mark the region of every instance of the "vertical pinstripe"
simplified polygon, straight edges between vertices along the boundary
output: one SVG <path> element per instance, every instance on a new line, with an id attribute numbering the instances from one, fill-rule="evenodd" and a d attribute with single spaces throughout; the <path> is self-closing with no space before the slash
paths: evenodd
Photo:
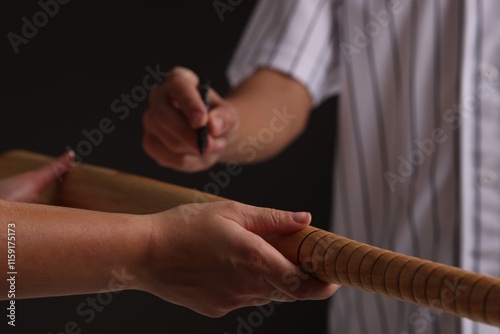
<path id="1" fill-rule="evenodd" d="M 289 71 L 292 72 L 294 71 L 299 61 L 305 50 L 304 49 L 307 42 L 310 38 L 312 32 L 318 21 L 318 17 L 324 8 L 331 1 L 327 0 L 323 0 L 323 1 L 317 4 L 311 19 L 306 29 L 306 31 L 299 45 L 299 48 L 292 61 Z"/>
<path id="2" fill-rule="evenodd" d="M 402 93 L 402 83 L 401 66 L 398 41 L 394 20 L 389 21 L 389 29 L 391 50 L 391 54 L 393 62 L 393 71 L 394 75 L 393 79 L 395 83 L 396 95 L 395 93 L 397 110 L 403 110 Z M 395 212 L 394 216 L 390 221 L 390 227 L 391 225 L 389 236 L 387 243 L 389 249 L 395 249 L 396 231 L 396 227 L 404 213 L 404 207 L 405 203 L 401 189 L 399 187 L 396 191 L 399 193 L 395 202 Z M 404 311 L 403 308 L 398 308 L 398 329 L 405 326 L 400 322 L 403 321 L 403 317 L 400 313 Z M 403 138 L 402 127 L 396 127 L 397 134 L 394 136 L 397 138 Z M 396 124 L 402 124 L 402 118 L 399 112 L 396 115 Z M 403 144 L 401 140 L 397 146 L 396 150 L 399 152 L 403 152 Z M 397 155 L 394 155 L 394 164 L 396 164 Z M 384 168 L 384 170 L 388 170 L 388 168 Z M 386 2 L 386 6 L 389 2 L 389 1 Z"/>
<path id="3" fill-rule="evenodd" d="M 317 73 L 320 69 L 322 64 L 325 60 L 327 53 L 333 43 L 334 43 L 332 38 L 330 40 L 323 44 L 323 45 L 319 53 L 317 54 L 316 59 L 316 63 L 320 65 L 320 66 L 316 67 L 314 67 L 312 71 L 310 71 L 308 78 L 311 83 L 315 83 L 317 79 Z"/>
<path id="4" fill-rule="evenodd" d="M 441 5 L 439 1 L 434 1 L 434 51 L 434 112 L 434 128 L 441 128 L 441 116 L 440 95 L 441 91 L 440 86 L 440 78 L 441 56 L 440 50 L 441 40 L 440 15 L 441 17 L 440 5 Z M 430 198 L 431 202 L 432 215 L 432 225 L 434 228 L 432 236 L 433 237 L 432 252 L 431 259 L 436 262 L 438 259 L 437 249 L 440 242 L 440 224 L 438 212 L 438 203 L 439 199 L 437 194 L 436 177 L 437 166 L 438 160 L 437 156 L 439 153 L 440 148 L 439 146 L 434 149 L 436 150 L 434 155 L 430 157 L 431 168 L 431 172 L 429 176 L 429 184 L 432 194 Z M 441 333 L 440 320 L 433 322 L 434 333 L 438 334 Z"/>
<path id="5" fill-rule="evenodd" d="M 411 149 L 412 151 L 416 150 L 415 140 L 417 139 L 417 115 L 415 95 L 416 65 L 417 25 L 418 1 L 412 1 L 411 6 L 410 24 L 411 34 L 410 44 L 411 46 L 410 52 L 409 69 L 410 76 L 409 80 L 410 82 L 409 92 L 410 96 L 408 109 L 410 114 L 410 122 L 409 126 L 410 130 L 408 140 L 411 144 Z M 416 182 L 419 176 L 419 170 L 417 167 L 410 179 L 407 213 L 408 224 L 411 232 L 413 253 L 415 256 L 420 257 L 420 249 L 414 213 L 415 192 Z"/>
<path id="6" fill-rule="evenodd" d="M 370 211 L 371 212 L 370 198 L 368 196 L 369 191 L 368 186 L 366 167 L 365 154 L 359 122 L 359 114 L 357 104 L 357 98 L 355 93 L 356 91 L 354 87 L 354 78 L 352 68 L 352 64 L 350 63 L 345 65 L 348 78 L 348 86 L 349 94 L 348 98 L 350 102 L 352 110 L 351 114 L 352 120 L 356 151 L 355 153 L 358 161 L 358 175 L 361 183 L 362 199 L 362 203 L 366 236 L 367 242 L 373 244 L 373 230 Z M 344 18 L 346 26 L 348 24 L 348 13 L 345 12 Z M 345 39 L 348 40 L 349 36 L 345 36 Z M 343 6 L 347 10 L 348 6 Z"/>
<path id="7" fill-rule="evenodd" d="M 461 175 L 460 167 L 460 134 L 459 130 L 455 130 L 453 134 L 454 144 L 454 164 L 457 169 L 455 176 L 455 182 L 456 188 L 454 192 L 455 197 L 454 202 L 458 206 L 460 202 L 460 194 L 462 190 L 460 186 L 460 173 Z M 457 0 L 458 4 L 457 9 L 457 25 L 456 29 L 457 33 L 457 40 L 458 50 L 462 50 L 463 46 L 463 28 L 462 21 L 463 23 L 464 0 Z M 453 249 L 453 260 L 452 264 L 456 266 L 460 266 L 460 229 L 456 228 L 453 232 L 454 236 L 453 237 L 454 242 Z M 460 74 L 462 63 L 462 52 L 458 52 L 458 58 L 456 72 L 457 77 L 456 82 L 455 93 L 457 97 L 457 100 L 460 100 L 461 92 L 460 94 L 462 80 Z M 460 216 L 458 210 L 455 210 L 453 222 L 456 226 L 460 226 Z"/>
<path id="8" fill-rule="evenodd" d="M 440 104 L 441 99 L 440 78 L 441 56 L 440 48 L 441 44 L 441 35 L 440 20 L 441 14 L 440 7 L 441 5 L 439 1 L 434 1 L 434 46 L 434 104 L 434 128 L 441 128 L 441 112 L 442 108 Z M 433 241 L 432 260 L 437 261 L 437 247 L 440 241 L 440 223 L 438 213 L 439 199 L 437 195 L 436 176 L 437 166 L 440 147 L 438 145 L 434 155 L 430 157 L 431 161 L 431 171 L 429 179 L 429 185 L 432 192 L 431 201 L 433 224 L 434 228 L 433 235 Z"/>
<path id="9" fill-rule="evenodd" d="M 480 258 L 479 260 L 481 241 L 481 219 L 480 215 L 481 205 L 481 195 L 479 182 L 475 182 L 474 211 L 474 236 L 473 257 L 475 258 L 473 270 L 477 272 L 479 271 Z M 480 149 L 481 131 L 480 127 L 481 111 L 481 99 L 477 99 L 474 114 L 475 115 L 474 119 L 474 170 L 476 181 L 479 181 L 479 172 L 481 168 L 481 154 Z M 476 5 L 477 10 L 476 33 L 476 54 L 475 87 L 479 87 L 479 68 L 482 55 L 482 46 L 483 22 L 482 18 L 483 12 L 483 5 L 482 0 L 477 0 Z M 477 322 L 473 324 L 473 334 L 478 334 L 479 330 Z"/>
<path id="10" fill-rule="evenodd" d="M 396 91 L 395 97 L 396 103 L 396 109 L 401 111 L 403 110 L 402 89 L 403 84 L 402 83 L 401 65 L 398 39 L 394 20 L 389 21 L 389 28 L 391 51 L 394 72 L 394 80 Z M 404 208 L 405 202 L 402 196 L 401 187 L 396 190 L 399 194 L 396 196 L 395 213 L 394 217 L 391 221 L 391 224 L 389 236 L 387 244 L 389 249 L 395 249 L 395 244 L 394 244 L 396 237 L 395 235 L 396 231 L 395 227 L 402 218 L 404 213 Z M 397 132 L 396 138 L 403 138 L 402 128 L 401 126 L 395 128 Z M 402 124 L 402 119 L 400 111 L 396 115 L 396 124 Z M 403 142 L 401 141 L 397 143 L 397 152 L 403 152 Z M 394 165 L 398 164 L 396 154 L 394 156 Z M 386 0 L 386 6 L 387 6 L 391 0 Z"/>
<path id="11" fill-rule="evenodd" d="M 332 14 L 335 19 L 333 23 L 334 24 L 333 28 L 332 35 L 327 41 L 323 43 L 321 48 L 316 57 L 314 63 L 318 66 L 313 67 L 309 73 L 307 77 L 307 81 L 310 82 L 314 87 L 319 78 L 318 72 L 326 66 L 323 65 L 327 57 L 328 51 L 331 50 L 334 45 L 339 45 L 339 16 L 340 8 L 344 0 L 337 0 L 332 3 Z M 331 61 L 334 63 L 334 67 L 338 66 L 338 57 L 336 57 Z"/>
<path id="12" fill-rule="evenodd" d="M 352 107 L 351 118 L 352 116 L 353 130 L 355 135 L 356 155 L 358 159 L 359 177 L 361 181 L 363 197 L 363 203 L 365 218 L 366 239 L 369 243 L 373 243 L 375 239 L 371 219 L 371 204 L 368 195 L 368 186 L 365 157 L 362 137 L 359 124 L 359 116 L 354 88 L 350 87 L 349 99 Z M 371 43 L 368 47 L 368 51 L 372 50 L 369 60 L 370 72 L 370 77 L 373 89 L 372 93 L 377 101 L 377 123 L 379 131 L 378 136 L 382 150 L 382 170 L 387 170 L 387 158 L 385 132 L 381 110 L 380 96 L 378 90 L 378 83 L 373 58 L 373 52 Z M 374 300 L 377 305 L 376 311 L 381 322 L 381 332 L 388 332 L 387 315 L 385 308 L 379 297 L 373 296 Z M 359 298 L 359 294 L 355 294 L 357 314 L 364 314 L 364 308 L 362 302 Z M 386 215 L 389 211 L 387 205 L 388 189 L 384 187 L 384 197 L 383 201 L 384 205 L 383 211 Z M 347 74 L 350 78 L 349 82 L 354 83 L 355 81 L 352 75 L 352 64 L 347 64 Z M 364 3 L 364 22 L 368 21 L 367 13 L 368 9 L 368 5 L 366 1 Z M 360 321 L 361 333 L 367 333 L 368 329 L 364 326 L 365 321 Z M 348 20 L 349 14 L 345 12 L 344 20 Z M 346 179 L 343 175 L 341 170 L 340 180 Z M 361 317 L 365 319 L 366 315 Z M 387 217 L 383 218 L 384 222 Z"/>
<path id="13" fill-rule="evenodd" d="M 381 170 L 389 170 L 388 162 L 389 160 L 387 149 L 386 129 L 384 123 L 384 118 L 382 110 L 382 105 L 380 93 L 379 82 L 375 61 L 374 43 L 370 43 L 367 47 L 369 74 L 372 89 L 373 99 L 375 103 L 374 108 L 377 116 L 376 119 L 378 131 L 378 137 L 381 157 L 380 161 L 381 165 Z M 380 315 L 379 318 L 381 322 L 381 331 L 386 333 L 388 332 L 387 313 L 385 307 L 380 298 L 374 296 L 377 307 L 377 311 Z M 381 218 L 383 223 L 389 221 L 390 210 L 389 203 L 389 187 L 383 187 L 382 194 L 382 207 L 383 214 Z M 363 23 L 367 24 L 369 21 L 369 0 L 364 0 L 362 9 L 363 13 Z M 382 228 L 377 239 L 379 245 L 382 241 L 382 237 L 385 231 Z"/>
<path id="14" fill-rule="evenodd" d="M 480 204 L 481 195 L 478 181 L 475 183 L 474 220 L 475 235 L 474 246 L 474 256 L 476 259 L 474 266 L 474 271 L 479 271 L 479 264 L 480 262 L 478 258 L 481 241 L 480 237 L 481 237 L 480 215 L 481 203 Z M 474 153 L 475 151 L 474 160 L 476 178 L 480 179 L 478 174 L 481 167 L 480 141 L 481 131 L 480 127 L 481 111 L 481 101 L 479 98 L 476 102 L 477 104 L 474 111 L 475 118 L 474 127 Z M 477 0 L 476 5 L 478 14 L 476 32 L 476 60 L 475 83 L 474 87 L 479 87 L 479 69 L 482 52 L 482 6 L 483 8 L 482 0 Z"/>
<path id="15" fill-rule="evenodd" d="M 247 51 L 251 45 L 252 55 L 239 56 L 233 61 L 234 67 L 270 66 L 291 74 L 309 89 L 316 104 L 329 94 L 341 94 L 335 158 L 333 203 L 334 232 L 382 247 L 455 265 L 459 264 L 459 246 L 461 217 L 458 212 L 462 180 L 460 174 L 460 129 L 453 128 L 445 118 L 445 113 L 459 101 L 462 88 L 462 60 L 464 9 L 463 0 L 425 0 L 401 2 L 401 12 L 389 14 L 387 26 L 380 21 L 394 2 L 390 0 L 367 0 L 331 1 L 329 11 L 325 0 L 283 0 L 279 1 L 263 1 L 258 5 L 281 9 L 275 11 L 276 19 L 269 18 L 269 10 L 261 10 L 263 17 L 251 37 L 246 35 L 243 46 Z M 419 309 L 414 306 L 344 288 L 339 291 L 331 303 L 330 326 L 334 333 L 457 333 L 461 327 L 456 318 L 440 315 L 435 318 L 423 318 Z M 474 247 L 476 259 L 482 250 L 480 204 L 481 197 L 477 187 L 474 191 Z M 386 171 L 400 171 L 403 162 L 415 168 L 390 191 L 382 174 Z M 483 161 L 480 152 L 484 139 L 479 130 L 479 120 L 474 118 L 474 169 L 477 177 Z M 421 144 L 437 129 L 444 131 L 447 139 L 443 143 L 435 144 L 434 152 L 422 154 Z M 367 37 L 367 22 L 379 22 L 381 33 Z M 475 40 L 477 54 L 482 32 L 478 19 Z M 355 46 L 348 60 L 341 44 Z M 422 164 L 413 162 L 418 154 L 424 157 Z M 331 26 L 325 25 L 326 16 L 332 20 Z M 479 13 L 483 3 L 477 3 Z M 475 264 L 476 270 L 481 270 L 481 265 Z M 480 61 L 480 53 L 475 60 Z"/>
<path id="16" fill-rule="evenodd" d="M 385 171 L 389 169 L 388 162 L 389 160 L 387 150 L 386 129 L 384 123 L 384 117 L 382 111 L 382 107 L 379 84 L 375 62 L 374 44 L 370 43 L 367 47 L 368 58 L 367 56 L 369 71 L 369 77 L 371 82 L 372 92 L 374 102 L 374 107 L 376 114 L 376 120 L 378 131 L 378 137 L 381 157 L 380 161 L 381 165 L 381 169 Z M 382 221 L 388 221 L 388 215 L 390 212 L 388 194 L 390 189 L 387 187 L 383 187 L 382 194 L 383 212 Z M 363 20 L 365 24 L 369 22 L 369 0 L 364 0 L 362 9 L 363 15 Z M 380 236 L 376 240 L 381 240 Z"/>
<path id="17" fill-rule="evenodd" d="M 293 17 L 296 13 L 297 6 L 298 2 L 298 0 L 294 0 L 289 8 L 289 9 L 286 15 L 285 14 L 285 19 L 279 30 L 278 37 L 276 38 L 276 42 L 275 46 L 272 50 L 268 57 L 267 62 L 271 63 L 274 62 L 279 46 L 282 42 L 283 37 L 286 31 L 288 22 L 293 19 Z"/>

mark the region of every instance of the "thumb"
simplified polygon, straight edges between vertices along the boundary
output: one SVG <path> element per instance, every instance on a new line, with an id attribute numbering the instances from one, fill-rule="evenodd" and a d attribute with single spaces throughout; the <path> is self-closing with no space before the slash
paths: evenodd
<path id="1" fill-rule="evenodd" d="M 258 234 L 287 234 L 295 232 L 304 228 L 310 224 L 311 220 L 311 214 L 307 212 L 292 212 L 279 210 L 275 209 L 254 207 L 255 206 L 244 205 L 240 213 L 243 219 L 239 219 L 239 224 L 251 232 Z"/>
<path id="2" fill-rule="evenodd" d="M 209 130 L 211 135 L 215 137 L 219 137 L 224 135 L 237 125 L 237 114 L 235 108 L 226 103 L 216 105 L 211 111 L 209 115 Z"/>
<path id="3" fill-rule="evenodd" d="M 75 155 L 73 151 L 69 151 L 64 154 L 60 156 L 55 160 L 35 170 L 31 171 L 27 173 L 29 178 L 30 178 L 35 190 L 41 192 L 48 186 L 54 182 L 61 179 L 62 175 L 69 171 L 69 170 L 75 166 Z"/>
<path id="4" fill-rule="evenodd" d="M 68 152 L 54 161 L 37 169 L 22 173 L 10 178 L 0 181 L 0 198 L 12 201 L 29 202 L 40 202 L 40 195 L 47 186 L 59 179 L 66 172 L 74 166 L 74 159 L 75 157 L 73 152 Z"/>

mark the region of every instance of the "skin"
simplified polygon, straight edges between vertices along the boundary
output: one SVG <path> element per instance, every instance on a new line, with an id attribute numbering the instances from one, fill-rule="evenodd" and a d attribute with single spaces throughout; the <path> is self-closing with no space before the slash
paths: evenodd
<path id="1" fill-rule="evenodd" d="M 175 66 L 169 73 L 163 84 L 151 92 L 149 99 L 149 109 L 143 114 L 144 133 L 143 146 L 146 152 L 161 165 L 185 172 L 194 172 L 207 169 L 216 163 L 233 160 L 243 163 L 256 163 L 273 157 L 285 148 L 303 132 L 307 124 L 312 106 L 312 99 L 305 87 L 293 78 L 273 70 L 263 68 L 258 70 L 239 86 L 225 99 L 221 97 L 213 90 L 209 91 L 210 113 L 208 113 L 197 90 L 199 79 L 190 69 Z M 268 143 L 257 143 L 256 155 L 250 162 L 248 155 L 242 153 L 238 146 L 245 142 L 249 142 L 249 138 L 257 136 L 262 129 L 269 128 L 275 116 L 271 110 L 276 109 L 285 110 L 294 117 L 281 131 L 275 131 L 273 140 Z M 196 130 L 208 123 L 209 128 L 208 145 L 205 153 L 200 156 L 196 142 Z"/>
<path id="2" fill-rule="evenodd" d="M 142 290 L 210 317 L 219 317 L 236 308 L 267 303 L 272 300 L 289 302 L 297 300 L 329 298 L 338 288 L 308 276 L 291 263 L 258 234 L 286 234 L 302 229 L 310 223 L 312 217 L 306 212 L 295 213 L 250 206 L 230 201 L 207 204 L 203 214 L 191 216 L 189 220 L 183 218 L 181 207 L 150 215 L 134 215 L 97 212 L 13 201 L 33 202 L 40 199 L 40 192 L 71 168 L 73 156 L 67 153 L 58 160 L 68 167 L 55 171 L 50 165 L 0 182 L 0 241 L 7 243 L 9 229 L 15 229 L 16 298 L 26 298 L 78 294 L 129 289 Z M 0 247 L 0 258 L 7 259 L 7 247 Z M 8 270 L 1 270 L 0 281 L 6 282 Z M 0 299 L 7 299 L 7 294 L 1 294 Z"/>
<path id="3" fill-rule="evenodd" d="M 143 149 L 160 165 L 184 172 L 195 172 L 208 169 L 216 163 L 235 161 L 242 163 L 256 163 L 274 157 L 298 137 L 306 128 L 312 107 L 312 99 L 305 87 L 294 78 L 268 68 L 260 68 L 245 81 L 235 88 L 227 98 L 222 98 L 213 90 L 209 90 L 210 113 L 208 113 L 197 89 L 199 80 L 195 73 L 184 67 L 175 67 L 169 72 L 163 84 L 152 91 L 149 97 L 149 107 L 143 116 L 144 134 Z M 203 155 L 199 154 L 196 138 L 196 130 L 208 124 L 209 131 L 207 148 Z M 291 117 L 286 125 L 277 128 L 274 109 L 285 110 Z M 273 131 L 273 139 L 259 142 L 258 136 L 261 131 L 272 129 L 274 124 L 277 131 Z M 253 146 L 253 154 L 249 156 L 245 149 Z M 226 215 L 225 208 L 220 208 L 220 214 Z M 332 293 L 338 287 L 330 286 Z"/>
<path id="4" fill-rule="evenodd" d="M 74 153 L 69 151 L 59 157 L 52 163 L 46 165 L 38 169 L 19 174 L 12 177 L 0 180 L 0 199 L 12 201 L 39 203 L 41 200 L 40 195 L 46 187 L 47 187 L 59 179 L 74 166 Z"/>

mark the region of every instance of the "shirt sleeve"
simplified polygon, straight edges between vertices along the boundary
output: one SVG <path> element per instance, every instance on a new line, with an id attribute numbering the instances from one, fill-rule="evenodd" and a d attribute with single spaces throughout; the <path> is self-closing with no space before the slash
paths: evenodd
<path id="1" fill-rule="evenodd" d="M 314 105 L 317 105 L 330 96 L 338 93 L 339 87 L 338 62 L 336 50 L 336 40 L 334 6 L 334 0 L 261 0 L 256 6 L 232 59 L 227 72 L 230 85 L 235 86 L 252 74 L 258 67 L 268 67 L 289 74 L 304 85 L 312 96 Z"/>

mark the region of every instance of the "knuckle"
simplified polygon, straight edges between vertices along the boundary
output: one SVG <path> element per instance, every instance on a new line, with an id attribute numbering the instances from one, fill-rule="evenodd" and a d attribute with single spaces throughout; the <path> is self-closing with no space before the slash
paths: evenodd
<path id="1" fill-rule="evenodd" d="M 167 85 L 171 87 L 172 86 L 176 86 L 183 83 L 185 80 L 185 78 L 181 75 L 177 73 L 171 73 L 171 76 L 169 76 L 169 80 L 167 81 Z"/>
<path id="2" fill-rule="evenodd" d="M 176 168 L 178 168 L 182 170 L 188 167 L 187 160 L 185 155 L 176 155 L 178 156 L 174 156 L 172 159 L 168 159 L 171 161 L 169 161 L 170 165 Z"/>
<path id="3" fill-rule="evenodd" d="M 229 200 L 228 201 L 224 201 L 223 204 L 227 210 L 235 212 L 239 212 L 241 208 L 241 206 L 238 202 Z"/>
<path id="4" fill-rule="evenodd" d="M 168 70 L 167 73 L 169 73 L 169 76 L 173 76 L 175 75 L 182 74 L 183 72 L 188 70 L 188 69 L 182 66 L 174 66 Z"/>
<path id="5" fill-rule="evenodd" d="M 196 83 L 197 79 L 197 77 L 195 73 L 189 69 L 181 66 L 174 66 L 169 72 L 168 70 L 169 75 L 167 77 L 165 81 L 167 87 L 171 87 L 186 83 L 187 82 L 191 82 Z"/>
<path id="6" fill-rule="evenodd" d="M 205 315 L 211 318 L 220 318 L 222 317 L 231 311 L 225 304 L 226 304 L 219 299 L 213 303 L 204 313 Z"/>
<path id="7" fill-rule="evenodd" d="M 280 211 L 276 209 L 269 209 L 268 212 L 269 220 L 272 224 L 276 225 L 280 224 L 281 220 L 282 220 L 282 216 Z"/>
<path id="8" fill-rule="evenodd" d="M 188 80 L 198 81 L 197 76 L 191 69 L 184 67 L 180 66 L 176 66 L 174 70 L 176 74 L 183 77 Z"/>

